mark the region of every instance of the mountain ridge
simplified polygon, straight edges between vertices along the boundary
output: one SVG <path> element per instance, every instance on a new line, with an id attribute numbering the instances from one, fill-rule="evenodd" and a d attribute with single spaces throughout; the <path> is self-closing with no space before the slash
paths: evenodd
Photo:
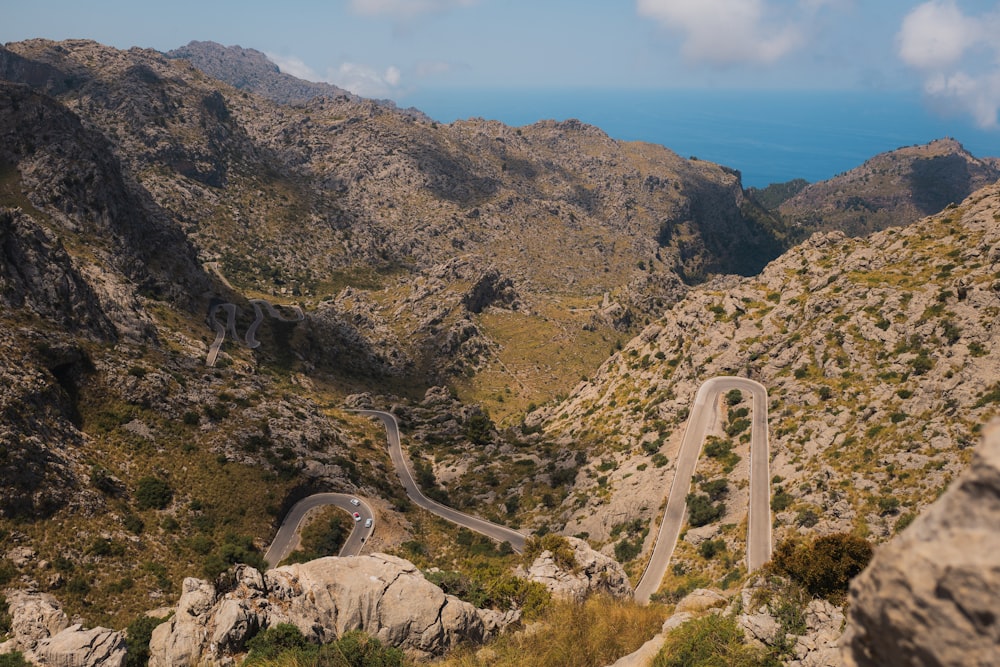
<path id="1" fill-rule="evenodd" d="M 0 50 L 0 187 L 0 416 L 0 473 L 0 529 L 4 540 L 34 554 L 0 570 L 65 598 L 71 613 L 117 625 L 154 599 L 174 597 L 185 576 L 215 577 L 237 559 L 253 561 L 283 508 L 309 490 L 334 488 L 373 497 L 380 530 L 368 546 L 404 554 L 425 568 L 458 569 L 478 543 L 420 516 L 397 486 L 377 429 L 343 407 L 387 407 L 400 419 L 421 485 L 460 508 L 535 532 L 577 534 L 637 572 L 647 551 L 688 404 L 700 381 L 718 373 L 763 380 L 771 393 L 777 535 L 782 539 L 850 531 L 881 542 L 900 529 L 966 464 L 979 424 L 997 410 L 1000 183 L 913 223 L 852 240 L 841 232 L 821 232 L 786 250 L 797 232 L 757 203 L 732 168 L 680 157 L 665 147 L 613 139 L 580 121 L 543 121 L 516 129 L 478 118 L 445 125 L 368 100 L 323 96 L 286 106 L 213 79 L 190 64 L 147 49 L 115 50 L 87 40 L 31 40 Z M 736 396 L 721 414 L 696 494 L 721 497 L 721 521 L 687 528 L 659 599 L 670 600 L 691 585 L 729 586 L 744 576 L 730 555 L 740 551 L 744 406 Z M 238 331 L 247 331 L 253 298 L 302 306 L 302 322 L 263 321 L 255 350 L 226 341 L 215 368 L 204 364 L 215 333 L 207 318 L 213 303 L 235 304 Z M 944 142 L 911 153 L 944 155 L 947 169 L 960 147 Z M 502 553 L 488 567 L 508 567 Z"/>

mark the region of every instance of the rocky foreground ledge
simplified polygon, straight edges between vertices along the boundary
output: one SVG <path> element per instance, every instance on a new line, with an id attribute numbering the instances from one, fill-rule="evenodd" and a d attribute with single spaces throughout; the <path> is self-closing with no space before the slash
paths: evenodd
<path id="1" fill-rule="evenodd" d="M 1000 660 L 1000 420 L 995 420 L 987 427 L 984 442 L 976 452 L 970 468 L 924 513 L 908 529 L 879 550 L 867 569 L 851 583 L 849 624 L 843 639 L 843 662 L 850 667 L 878 667 L 889 665 L 993 666 Z"/>
<path id="2" fill-rule="evenodd" d="M 293 623 L 308 638 L 324 644 L 351 630 L 361 630 L 388 645 L 399 647 L 413 654 L 427 656 L 439 655 L 460 642 L 483 642 L 517 619 L 519 614 L 483 610 L 446 593 L 425 579 L 418 569 L 406 560 L 383 554 L 345 558 L 330 557 L 269 570 L 263 574 L 250 567 L 238 566 L 229 581 L 215 584 L 193 578 L 186 579 L 174 616 L 154 630 L 150 644 L 150 667 L 165 667 L 221 662 L 242 651 L 245 642 L 261 629 L 281 623 Z"/>

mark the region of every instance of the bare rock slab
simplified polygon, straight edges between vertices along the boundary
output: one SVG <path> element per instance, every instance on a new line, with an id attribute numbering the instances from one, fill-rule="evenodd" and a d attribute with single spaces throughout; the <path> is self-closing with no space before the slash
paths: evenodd
<path id="1" fill-rule="evenodd" d="M 868 568 L 851 583 L 849 624 L 841 646 L 845 665 L 861 667 L 901 664 L 944 666 L 983 667 L 1000 664 L 1000 502 L 1000 422 L 994 421 L 987 430 L 985 438 L 970 467 L 931 508 L 898 537 L 879 550 Z"/>

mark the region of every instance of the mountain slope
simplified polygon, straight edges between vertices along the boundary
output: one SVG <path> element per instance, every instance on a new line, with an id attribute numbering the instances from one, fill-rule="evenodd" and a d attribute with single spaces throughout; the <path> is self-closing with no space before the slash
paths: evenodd
<path id="1" fill-rule="evenodd" d="M 707 162 L 684 160 L 661 146 L 614 141 L 598 129 L 573 121 L 510 128 L 495 122 L 468 120 L 445 126 L 386 105 L 348 97 L 321 97 L 286 107 L 217 82 L 185 62 L 147 50 L 116 51 L 92 42 L 34 40 L 8 45 L 0 52 L 0 72 L 9 80 L 23 82 L 58 101 L 107 140 L 126 177 L 147 193 L 176 230 L 183 231 L 202 262 L 215 261 L 232 285 L 259 293 L 297 297 L 326 324 L 320 329 L 306 327 L 289 341 L 298 357 L 356 386 L 371 377 L 403 378 L 419 386 L 466 376 L 462 392 L 477 399 L 495 395 L 496 388 L 513 387 L 514 401 L 493 407 L 504 412 L 551 394 L 594 366 L 620 336 L 655 314 L 691 285 L 719 272 L 753 273 L 783 250 L 781 226 L 744 194 L 736 172 Z M 544 331 L 539 340 L 519 349 L 539 352 L 520 357 L 507 344 L 508 331 Z M 582 356 L 539 375 L 534 369 L 562 349 L 583 350 Z M 324 340 L 337 346 L 338 355 L 324 354 Z M 496 301 L 494 283 L 508 296 Z M 514 313 L 497 317 L 490 307 Z"/>
<path id="2" fill-rule="evenodd" d="M 835 233 L 818 235 L 769 265 L 757 278 L 720 280 L 693 291 L 606 363 L 564 401 L 529 414 L 528 428 L 542 428 L 558 449 L 586 451 L 577 484 L 562 494 L 558 523 L 566 533 L 588 532 L 590 539 L 605 543 L 632 540 L 642 532 L 620 532 L 628 522 L 655 523 L 692 398 L 700 382 L 717 375 L 744 375 L 768 387 L 776 541 L 800 531 L 827 533 L 849 530 L 881 541 L 936 496 L 964 465 L 981 425 L 1000 408 L 1000 333 L 996 325 L 1000 299 L 1000 186 L 993 185 L 939 214 L 905 227 L 854 240 Z M 721 535 L 730 554 L 740 554 L 745 533 L 747 444 L 738 401 L 715 433 L 721 438 L 698 466 L 704 480 L 728 479 L 724 517 L 681 542 L 679 570 L 725 576 L 725 566 L 699 558 L 692 544 Z M 649 549 L 655 529 L 643 544 Z"/>
<path id="3" fill-rule="evenodd" d="M 284 73 L 260 51 L 233 46 L 226 47 L 212 41 L 193 41 L 184 46 L 165 53 L 168 58 L 186 60 L 208 75 L 226 83 L 239 90 L 245 90 L 256 93 L 281 104 L 289 104 L 303 102 L 316 97 L 346 97 L 356 100 L 360 99 L 348 91 L 330 84 L 305 81 Z"/>
<path id="4" fill-rule="evenodd" d="M 901 148 L 873 157 L 860 166 L 826 181 L 808 185 L 795 195 L 781 203 L 777 210 L 790 226 L 804 236 L 817 231 L 841 230 L 851 236 L 861 236 L 891 226 L 901 226 L 942 210 L 948 204 L 962 201 L 973 192 L 1000 179 L 1000 161 L 996 158 L 975 158 L 953 139 L 940 139 L 927 144 Z"/>

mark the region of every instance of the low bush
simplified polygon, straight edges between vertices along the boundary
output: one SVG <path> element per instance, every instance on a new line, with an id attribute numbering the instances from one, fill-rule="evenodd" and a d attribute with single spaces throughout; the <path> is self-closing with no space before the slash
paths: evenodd
<path id="1" fill-rule="evenodd" d="M 708 495 L 689 493 L 686 500 L 689 514 L 688 519 L 689 524 L 693 527 L 698 527 L 706 525 L 721 518 L 724 512 L 724 505 L 720 503 L 713 504 Z"/>
<path id="2" fill-rule="evenodd" d="M 138 480 L 135 494 L 137 505 L 140 510 L 153 509 L 163 510 L 171 503 L 173 496 L 173 491 L 166 481 L 156 477 L 148 476 L 144 476 Z"/>
<path id="3" fill-rule="evenodd" d="M 657 605 L 641 606 L 634 603 L 596 596 L 582 603 L 555 602 L 538 621 L 541 631 L 509 633 L 502 636 L 488 646 L 489 659 L 484 657 L 485 652 L 478 647 L 460 648 L 443 660 L 434 663 L 436 667 L 477 667 L 487 665 L 516 665 L 520 667 L 603 667 L 634 651 L 658 631 L 664 619 L 664 609 Z"/>
<path id="4" fill-rule="evenodd" d="M 309 643 L 294 624 L 284 623 L 269 628 L 258 634 L 247 643 L 248 655 L 243 664 L 248 667 L 278 664 L 317 667 L 403 667 L 404 655 L 400 649 L 383 646 L 381 642 L 360 631 L 347 632 L 334 642 L 320 646 Z"/>
<path id="5" fill-rule="evenodd" d="M 867 540 L 845 533 L 819 536 L 813 541 L 786 540 L 776 547 L 772 560 L 772 565 L 776 571 L 789 577 L 803 586 L 811 595 L 826 598 L 834 602 L 841 602 L 846 595 L 850 580 L 865 568 L 873 555 L 873 547 Z"/>
<path id="6" fill-rule="evenodd" d="M 127 626 L 126 635 L 126 646 L 127 650 L 126 667 L 146 667 L 149 659 L 149 644 L 153 629 L 167 619 L 157 618 L 144 615 L 135 619 Z"/>
<path id="7" fill-rule="evenodd" d="M 671 632 L 661 650 L 652 663 L 653 667 L 778 667 L 781 663 L 765 649 L 750 646 L 745 643 L 745 635 L 734 617 L 720 614 L 711 614 L 689 621 Z"/>

